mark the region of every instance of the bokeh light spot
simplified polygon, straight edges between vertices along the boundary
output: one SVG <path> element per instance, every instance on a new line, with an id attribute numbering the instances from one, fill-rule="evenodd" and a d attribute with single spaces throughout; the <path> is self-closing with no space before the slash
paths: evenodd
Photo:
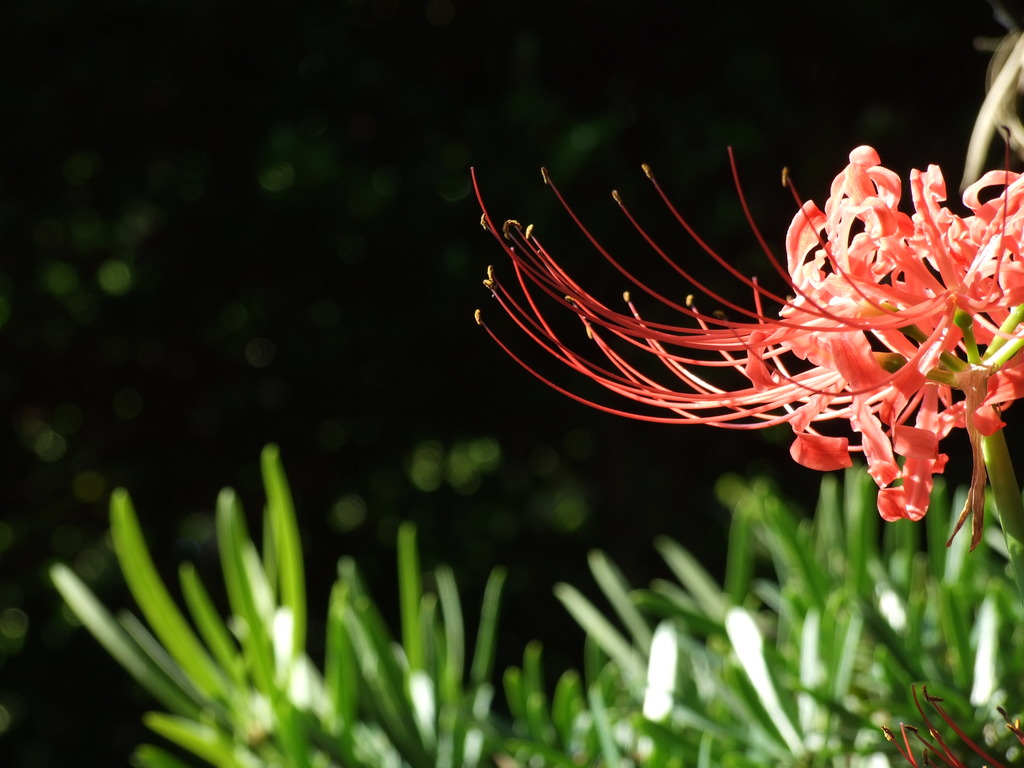
<path id="1" fill-rule="evenodd" d="M 106 484 L 104 477 L 98 472 L 91 470 L 86 470 L 76 474 L 72 482 L 72 490 L 75 497 L 80 501 L 86 503 L 92 503 L 100 500 L 104 495 Z"/>
<path id="2" fill-rule="evenodd" d="M 267 367 L 273 362 L 276 352 L 275 346 L 272 341 L 264 337 L 256 337 L 248 342 L 245 349 L 245 357 L 247 362 L 254 367 L 261 368 Z"/>
<path id="3" fill-rule="evenodd" d="M 420 442 L 414 449 L 408 464 L 408 476 L 415 487 L 424 492 L 431 492 L 437 490 L 442 482 L 442 471 L 444 460 L 444 450 L 439 442 L 430 440 Z"/>
<path id="4" fill-rule="evenodd" d="M 365 500 L 357 494 L 347 494 L 338 499 L 332 506 L 329 512 L 327 521 L 332 529 L 340 533 L 345 533 L 357 529 L 367 520 L 367 506 Z"/>
<path id="5" fill-rule="evenodd" d="M 320 445 L 323 450 L 328 453 L 332 453 L 340 449 L 348 439 L 350 431 L 345 423 L 336 419 L 331 419 L 323 422 L 319 425 L 317 432 L 317 438 Z"/>
<path id="6" fill-rule="evenodd" d="M 391 197 L 398 191 L 400 184 L 400 175 L 398 169 L 392 166 L 381 166 L 375 170 L 371 176 L 370 182 L 372 188 L 376 194 L 382 197 Z"/>
<path id="7" fill-rule="evenodd" d="M 468 196 L 471 190 L 470 182 L 465 178 L 465 174 L 452 174 L 442 179 L 439 185 L 438 193 L 444 202 L 456 202 L 463 199 Z"/>
<path id="8" fill-rule="evenodd" d="M 20 640 L 27 633 L 29 624 L 29 616 L 23 611 L 16 608 L 8 608 L 0 612 L 0 636 L 8 640 Z"/>
<path id="9" fill-rule="evenodd" d="M 48 263 L 43 269 L 41 278 L 44 289 L 54 296 L 59 297 L 65 297 L 77 290 L 79 283 L 77 273 L 73 266 L 65 262 L 57 262 Z"/>
<path id="10" fill-rule="evenodd" d="M 247 324 L 249 317 L 249 311 L 243 303 L 238 301 L 233 301 L 224 307 L 221 312 L 220 319 L 222 327 L 226 330 L 231 331 L 237 331 L 243 329 Z"/>
<path id="11" fill-rule="evenodd" d="M 73 566 L 78 575 L 86 582 L 95 582 L 105 572 L 107 565 L 107 560 L 100 552 L 95 549 L 89 548 L 78 553 L 74 560 Z"/>
<path id="12" fill-rule="evenodd" d="M 74 154 L 67 158 L 63 165 L 63 171 L 66 182 L 75 186 L 81 186 L 88 182 L 100 168 L 101 162 L 99 154 L 93 149 L 85 149 Z"/>
<path id="13" fill-rule="evenodd" d="M 114 396 L 113 401 L 113 409 L 118 418 L 125 419 L 131 419 L 136 417 L 140 414 L 143 407 L 143 396 L 137 391 L 130 388 L 126 388 L 118 391 Z"/>
<path id="14" fill-rule="evenodd" d="M 49 428 L 45 428 L 37 434 L 32 442 L 32 449 L 41 460 L 49 462 L 56 462 L 63 456 L 67 448 L 66 440 L 61 435 Z"/>
<path id="15" fill-rule="evenodd" d="M 264 167 L 258 174 L 258 180 L 261 187 L 268 192 L 276 193 L 285 191 L 295 183 L 295 168 L 290 162 L 280 161 Z"/>
<path id="16" fill-rule="evenodd" d="M 579 493 L 567 493 L 559 498 L 552 512 L 554 522 L 557 528 L 567 533 L 575 532 L 581 528 L 590 516 L 590 507 Z"/>
<path id="17" fill-rule="evenodd" d="M 133 281 L 131 269 L 124 261 L 117 259 L 110 259 L 103 262 L 98 269 L 97 279 L 101 289 L 108 294 L 116 296 L 123 295 L 131 289 Z"/>
<path id="18" fill-rule="evenodd" d="M 106 246 L 106 234 L 104 222 L 96 211 L 88 208 L 83 208 L 75 212 L 69 219 L 70 238 L 73 248 L 82 253 L 90 253 Z"/>
<path id="19" fill-rule="evenodd" d="M 531 451 L 528 458 L 528 465 L 531 471 L 537 475 L 543 477 L 548 477 L 554 474 L 560 464 L 560 458 L 557 452 L 548 446 L 538 446 Z"/>

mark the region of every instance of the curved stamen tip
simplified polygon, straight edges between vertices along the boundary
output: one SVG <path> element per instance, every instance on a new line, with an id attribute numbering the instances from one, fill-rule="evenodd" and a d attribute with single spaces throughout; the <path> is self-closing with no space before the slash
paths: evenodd
<path id="1" fill-rule="evenodd" d="M 887 726 L 882 726 L 883 736 L 890 742 L 895 742 L 895 736 L 891 730 Z"/>
<path id="2" fill-rule="evenodd" d="M 496 284 L 494 276 L 493 266 L 487 266 L 487 276 L 482 282 L 484 286 L 490 290 L 493 290 Z"/>
<path id="3" fill-rule="evenodd" d="M 541 172 L 543 180 L 546 185 L 550 185 L 550 178 L 549 173 L 546 167 L 542 167 Z"/>
<path id="4" fill-rule="evenodd" d="M 525 228 L 524 236 L 527 240 L 531 237 L 534 226 L 532 223 L 527 225 L 526 230 Z"/>
<path id="5" fill-rule="evenodd" d="M 481 214 L 480 223 L 484 230 L 489 230 L 486 214 Z"/>
<path id="6" fill-rule="evenodd" d="M 517 229 L 523 228 L 519 220 L 511 219 L 505 221 L 502 227 L 503 235 L 505 239 L 511 239 L 511 228 L 513 226 Z"/>
<path id="7" fill-rule="evenodd" d="M 929 694 L 926 685 L 922 685 L 922 693 L 924 698 L 929 702 L 944 702 L 944 698 L 937 696 Z"/>
<path id="8" fill-rule="evenodd" d="M 648 164 L 644 163 L 641 166 L 644 173 L 648 178 L 653 180 L 653 172 L 651 168 Z"/>
<path id="9" fill-rule="evenodd" d="M 783 187 L 788 187 L 789 183 L 789 171 L 788 167 L 784 166 L 781 173 L 781 182 Z"/>
<path id="10" fill-rule="evenodd" d="M 483 326 L 482 314 L 480 309 L 476 309 L 474 313 L 474 319 L 477 325 Z"/>
<path id="11" fill-rule="evenodd" d="M 623 204 L 622 199 L 618 191 L 619 190 L 612 190 L 611 194 L 613 199 L 618 205 L 622 206 Z"/>
<path id="12" fill-rule="evenodd" d="M 626 303 L 630 303 L 631 301 L 631 295 L 629 291 L 624 291 L 622 295 L 623 299 Z"/>
<path id="13" fill-rule="evenodd" d="M 685 298 L 685 306 L 688 308 L 692 308 L 694 304 L 694 294 L 688 294 Z"/>

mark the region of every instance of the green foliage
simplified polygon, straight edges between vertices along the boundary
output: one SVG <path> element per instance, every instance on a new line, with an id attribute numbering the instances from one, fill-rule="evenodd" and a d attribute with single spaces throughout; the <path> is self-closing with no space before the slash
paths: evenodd
<path id="1" fill-rule="evenodd" d="M 926 524 L 881 522 L 876 511 L 873 484 L 862 470 L 849 471 L 843 488 L 832 475 L 825 478 L 814 520 L 799 520 L 766 480 L 748 483 L 729 475 L 719 482 L 719 497 L 734 512 L 724 587 L 689 552 L 668 538 L 657 541 L 657 548 L 674 578 L 655 581 L 646 589 L 632 589 L 604 556 L 595 552 L 589 565 L 612 611 L 600 609 L 567 584 L 556 588 L 558 596 L 610 662 L 590 689 L 588 716 L 613 740 L 565 745 L 577 764 L 668 766 L 879 766 L 902 761 L 885 742 L 880 726 L 923 722 L 911 703 L 911 686 L 925 682 L 963 729 L 980 743 L 990 743 L 996 705 L 1012 708 L 1024 701 L 1024 677 L 1016 655 L 998 650 L 1016 647 L 1024 613 L 1012 590 L 998 532 L 991 530 L 986 545 L 969 554 L 967 536 L 945 547 L 950 521 L 964 504 L 961 497 L 952 504 L 939 486 Z M 521 728 L 527 736 L 518 742 L 516 756 L 524 764 L 532 757 L 546 759 L 550 743 L 530 728 Z M 1014 739 L 990 746 L 992 752 L 1013 752 Z M 759 577 L 756 566 L 767 556 L 772 574 Z"/>
<path id="2" fill-rule="evenodd" d="M 964 536 L 945 547 L 949 520 L 939 510 L 956 509 L 939 486 L 926 524 L 882 524 L 875 509 L 872 483 L 861 470 L 851 470 L 844 486 L 827 476 L 814 520 L 799 520 L 766 481 L 722 477 L 719 498 L 734 511 L 724 583 L 709 574 L 694 555 L 668 538 L 655 543 L 670 576 L 636 590 L 609 558 L 595 551 L 589 565 L 609 607 L 599 608 L 574 587 L 559 584 L 555 593 L 586 632 L 584 671 L 566 670 L 548 689 L 540 643 L 527 644 L 521 665 L 502 674 L 509 717 L 491 711 L 497 618 L 504 573 L 496 569 L 486 587 L 476 640 L 470 652 L 455 577 L 443 565 L 426 581 L 419 562 L 415 528 L 405 524 L 398 533 L 398 637 L 392 634 L 351 558 L 341 559 L 327 609 L 322 666 L 306 655 L 307 609 L 302 547 L 291 496 L 274 446 L 261 461 L 267 495 L 262 548 L 248 534 L 237 497 L 227 489 L 218 497 L 217 530 L 229 618 L 224 620 L 191 565 L 180 568 L 181 610 L 156 572 L 127 493 L 116 491 L 111 502 L 113 542 L 122 571 L 148 627 L 128 613 L 113 617 L 67 566 L 55 566 L 52 579 L 82 623 L 167 711 L 147 714 L 145 724 L 176 747 L 215 766 L 581 766 L 884 766 L 901 760 L 884 741 L 880 726 L 921 721 L 912 706 L 911 685 L 926 682 L 968 734 L 984 743 L 995 706 L 1024 702 L 1024 676 L 1017 658 L 998 649 L 1014 647 L 1024 614 L 1011 591 L 997 537 L 971 554 Z M 137 764 L 153 768 L 182 767 L 182 759 L 160 747 L 143 744 L 136 753 Z"/>
<path id="3" fill-rule="evenodd" d="M 145 722 L 155 733 L 212 765 L 251 768 L 267 765 L 310 766 L 474 766 L 489 735 L 480 725 L 490 712 L 496 617 L 504 575 L 496 569 L 487 584 L 478 636 L 467 677 L 462 612 L 451 571 L 438 569 L 436 594 L 423 590 L 413 527 L 404 525 L 399 535 L 401 642 L 394 640 L 351 559 L 342 559 L 328 603 L 323 671 L 306 655 L 307 613 L 302 549 L 290 492 L 275 447 L 268 447 L 261 458 L 267 496 L 264 543 L 260 552 L 249 535 L 236 495 L 223 490 L 217 503 L 217 532 L 230 618 L 224 621 L 192 566 L 180 568 L 180 586 L 187 613 L 179 609 L 154 567 L 128 494 L 117 490 L 111 500 L 112 535 L 119 563 L 148 628 L 128 613 L 113 617 L 69 568 L 59 565 L 52 570 L 53 581 L 82 623 L 168 712 L 147 714 Z M 139 765 L 161 768 L 186 764 L 161 748 L 144 744 L 135 754 Z"/>

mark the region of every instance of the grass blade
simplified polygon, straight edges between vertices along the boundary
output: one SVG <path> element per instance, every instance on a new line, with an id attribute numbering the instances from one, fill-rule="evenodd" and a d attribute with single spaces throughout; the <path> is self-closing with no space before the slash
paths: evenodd
<path id="1" fill-rule="evenodd" d="M 122 489 L 116 489 L 111 498 L 111 532 L 115 550 L 128 587 L 153 631 L 175 660 L 209 698 L 224 698 L 226 691 L 226 680 L 170 596 L 153 563 L 128 494 Z"/>
<path id="2" fill-rule="evenodd" d="M 726 628 L 730 641 L 743 669 L 760 700 L 762 706 L 779 735 L 793 755 L 800 756 L 804 751 L 802 740 L 792 721 L 786 712 L 766 662 L 762 635 L 753 619 L 747 611 L 733 607 L 726 615 Z"/>
<path id="3" fill-rule="evenodd" d="M 494 659 L 496 654 L 498 617 L 500 612 L 501 596 L 507 573 L 504 568 L 495 568 L 490 574 L 485 588 L 482 602 L 480 619 L 470 672 L 470 684 L 475 688 L 488 684 L 492 678 Z"/>
<path id="4" fill-rule="evenodd" d="M 646 654 L 650 647 L 652 637 L 652 633 L 647 621 L 637 609 L 630 595 L 630 587 L 621 572 L 602 551 L 592 551 L 588 557 L 590 568 L 597 582 L 620 619 L 630 632 L 635 644 Z"/>
<path id="5" fill-rule="evenodd" d="M 584 630 L 610 657 L 614 659 L 632 679 L 642 679 L 646 671 L 638 653 L 627 640 L 596 607 L 575 588 L 566 584 L 557 584 L 554 593 Z"/>
<path id="6" fill-rule="evenodd" d="M 66 566 L 59 564 L 52 566 L 50 573 L 53 583 L 71 610 L 95 638 L 136 681 L 167 708 L 184 716 L 198 717 L 200 710 L 195 701 L 184 693 L 167 678 L 120 625 L 83 582 Z"/>
<path id="7" fill-rule="evenodd" d="M 267 496 L 267 506 L 273 534 L 281 588 L 281 604 L 290 610 L 293 622 L 292 659 L 297 659 L 304 653 L 307 628 L 307 609 L 303 555 L 292 496 L 281 463 L 279 451 L 276 445 L 268 445 L 261 454 L 261 468 Z"/>
<path id="8" fill-rule="evenodd" d="M 274 659 L 268 628 L 270 618 L 259 610 L 255 584 L 251 580 L 258 560 L 251 541 L 248 537 L 237 498 L 233 491 L 225 489 L 218 498 L 216 521 L 218 545 L 229 603 L 236 616 L 244 625 L 240 640 L 246 660 L 257 689 L 270 699 L 276 698 L 279 690 L 275 684 Z"/>
<path id="9" fill-rule="evenodd" d="M 423 595 L 419 559 L 416 543 L 416 530 L 413 524 L 406 522 L 399 527 L 398 538 L 399 597 L 403 646 L 411 670 L 423 670 L 425 645 L 420 623 L 420 607 Z"/>

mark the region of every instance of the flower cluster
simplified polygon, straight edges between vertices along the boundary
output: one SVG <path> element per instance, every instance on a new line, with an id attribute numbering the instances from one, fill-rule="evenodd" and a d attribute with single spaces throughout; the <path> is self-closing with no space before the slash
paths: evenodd
<path id="1" fill-rule="evenodd" d="M 938 166 L 910 173 L 911 214 L 899 210 L 903 190 L 898 175 L 883 167 L 875 150 L 864 145 L 851 152 L 849 165 L 835 178 L 823 210 L 811 201 L 801 204 L 787 234 L 785 264 L 779 263 L 747 214 L 765 254 L 784 280 L 786 297 L 745 276 L 697 236 L 644 165 L 659 197 L 698 245 L 752 295 L 749 307 L 729 300 L 664 252 L 614 192 L 613 197 L 647 245 L 689 284 L 685 303 L 638 279 L 589 232 L 545 174 L 544 178 L 592 245 L 634 285 L 619 310 L 584 289 L 547 251 L 531 228 L 512 220 L 497 225 L 481 202 L 483 226 L 496 237 L 511 260 L 515 279 L 506 284 L 489 268 L 485 286 L 525 332 L 555 358 L 633 404 L 617 408 L 570 392 L 516 356 L 527 369 L 560 391 L 604 410 L 646 420 L 751 429 L 787 423 L 795 435 L 790 454 L 802 465 L 823 471 L 850 466 L 852 454 L 861 454 L 880 490 L 877 505 L 884 519 L 919 519 L 926 513 L 934 475 L 943 471 L 947 459 L 938 442 L 956 427 L 968 430 L 975 463 L 970 496 L 956 528 L 973 512 L 975 545 L 980 537 L 986 476 L 981 451 L 982 437 L 1002 428 L 1001 410 L 1024 392 L 1024 373 L 1019 352 L 1024 345 L 1023 179 L 1007 171 L 988 172 L 962 196 L 970 215 L 959 216 L 946 207 L 945 181 Z M 543 308 L 553 302 L 582 320 L 591 349 L 580 353 L 578 340 L 559 330 Z M 677 311 L 682 321 L 672 325 L 643 316 L 641 295 Z M 638 348 L 656 365 L 636 361 Z M 700 310 L 702 301 L 716 306 L 712 313 Z"/>

